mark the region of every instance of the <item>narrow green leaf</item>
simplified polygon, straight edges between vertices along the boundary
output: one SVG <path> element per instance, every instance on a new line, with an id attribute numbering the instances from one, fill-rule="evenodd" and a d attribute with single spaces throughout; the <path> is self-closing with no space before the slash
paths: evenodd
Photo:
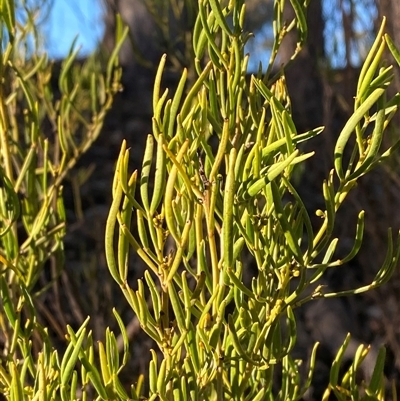
<path id="1" fill-rule="evenodd" d="M 208 0 L 217 22 L 222 29 L 228 36 L 232 36 L 232 34 L 222 10 L 220 6 L 220 2 L 217 0 Z"/>
<path id="2" fill-rule="evenodd" d="M 381 42 L 385 27 L 386 23 L 386 17 L 383 17 L 381 26 L 378 32 L 375 40 L 363 64 L 360 74 L 357 86 L 357 93 L 361 93 L 365 91 L 365 89 L 361 90 L 364 85 L 368 85 L 373 76 L 371 76 L 369 81 L 365 79 L 367 74 L 370 69 L 371 64 L 376 58 L 376 53 L 379 46 Z"/>
<path id="3" fill-rule="evenodd" d="M 376 360 L 375 365 L 369 385 L 366 389 L 366 393 L 370 396 L 374 396 L 378 395 L 378 393 L 384 389 L 384 371 L 386 356 L 386 349 L 383 345 L 379 350 L 379 352 Z"/>
<path id="4" fill-rule="evenodd" d="M 235 168 L 235 164 L 237 153 L 235 148 L 232 148 L 229 155 L 229 162 L 226 182 L 224 190 L 223 209 L 223 240 L 224 262 L 224 269 L 229 270 L 233 269 L 233 224 L 234 218 L 233 213 L 234 197 L 236 188 L 235 175 L 234 176 Z"/>
<path id="5" fill-rule="evenodd" d="M 308 29 L 305 14 L 301 5 L 297 0 L 290 0 L 291 3 L 293 7 L 296 17 L 296 24 L 298 28 L 299 36 L 299 44 L 302 45 L 304 44 L 307 38 Z"/>
<path id="6" fill-rule="evenodd" d="M 336 172 L 338 176 L 341 180 L 344 180 L 344 176 L 342 163 L 343 153 L 346 145 L 348 141 L 356 126 L 383 94 L 385 91 L 385 89 L 380 88 L 374 90 L 368 97 L 360 106 L 350 118 L 345 125 L 339 136 L 335 146 L 334 155 L 334 163 Z"/>
<path id="7" fill-rule="evenodd" d="M 60 371 L 61 375 L 61 385 L 66 387 L 70 380 L 71 376 L 77 362 L 79 354 L 81 351 L 81 347 L 86 335 L 86 330 L 87 329 L 83 328 L 75 343 L 71 341 L 67 348 L 67 350 L 64 355 L 61 365 Z"/>
<path id="8" fill-rule="evenodd" d="M 164 195 L 166 184 L 166 173 L 167 169 L 166 164 L 166 154 L 163 149 L 164 143 L 164 137 L 161 133 L 158 137 L 157 144 L 156 167 L 155 171 L 154 186 L 152 198 L 149 212 L 149 216 L 153 216 L 161 201 Z"/>
<path id="9" fill-rule="evenodd" d="M 166 63 L 167 55 L 163 54 L 160 61 L 156 74 L 153 90 L 153 113 L 156 114 L 156 110 L 159 100 L 162 77 L 163 71 Z"/>
<path id="10" fill-rule="evenodd" d="M 106 386 L 110 381 L 111 380 L 111 376 L 110 367 L 108 363 L 107 357 L 103 343 L 99 341 L 98 343 L 99 353 L 100 366 L 102 375 L 103 382 L 104 382 Z"/>
<path id="11" fill-rule="evenodd" d="M 384 37 L 391 53 L 398 64 L 400 67 L 400 53 L 398 49 L 396 47 L 393 41 L 389 35 L 385 33 Z"/>

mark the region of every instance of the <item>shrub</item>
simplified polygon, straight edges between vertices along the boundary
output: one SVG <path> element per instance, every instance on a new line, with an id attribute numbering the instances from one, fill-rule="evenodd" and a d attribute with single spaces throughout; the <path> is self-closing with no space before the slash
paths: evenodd
<path id="1" fill-rule="evenodd" d="M 224 400 L 301 399 L 309 389 L 315 369 L 317 343 L 313 349 L 305 377 L 300 374 L 301 361 L 293 358 L 297 332 L 295 310 L 316 299 L 358 294 L 387 282 L 398 263 L 400 252 L 399 238 L 388 231 L 388 251 L 371 285 L 332 294 L 320 282 L 328 269 L 350 262 L 361 249 L 365 214 L 361 210 L 356 223 L 353 249 L 343 256 L 337 248 L 339 239 L 334 238 L 335 216 L 360 178 L 396 151 L 400 140 L 387 150 L 380 149 L 383 134 L 399 104 L 399 94 L 387 101 L 386 90 L 392 78 L 392 66 L 385 67 L 381 59 L 386 46 L 400 63 L 400 55 L 382 27 L 360 73 L 354 112 L 335 141 L 333 170 L 321 185 L 326 210 L 317 210 L 320 225 L 313 225 L 308 211 L 293 182 L 294 172 L 313 152 L 303 154 L 298 145 L 324 132 L 322 127 L 298 134 L 291 116 L 290 97 L 285 87 L 284 68 L 275 75 L 271 73 L 277 50 L 287 30 L 298 29 L 300 49 L 306 39 L 305 6 L 291 1 L 297 17 L 286 26 L 277 1 L 274 18 L 275 41 L 270 63 L 248 82 L 246 78 L 248 57 L 243 47 L 251 35 L 243 31 L 245 12 L 244 1 L 231 1 L 227 7 L 213 0 L 200 2 L 193 38 L 197 78 L 188 84 L 188 70 L 184 70 L 173 98 L 168 99 L 168 90 L 160 90 L 166 58 L 162 58 L 155 79 L 153 103 L 153 133 L 148 136 L 141 171 L 129 173 L 129 152 L 126 141 L 122 145 L 111 190 L 113 199 L 106 225 L 105 246 L 109 270 L 140 322 L 142 329 L 157 344 L 158 350 L 151 350 L 148 379 L 143 376 L 128 391 L 118 377 L 129 358 L 129 343 L 122 318 L 114 311 L 125 344 L 121 360 L 114 333 L 107 329 L 104 341 L 95 346 L 87 321 L 76 331 L 67 326 L 69 344 L 63 355 L 53 348 L 46 330 L 36 322 L 32 297 L 36 278 L 50 257 L 62 257 L 63 211 L 60 193 L 61 178 L 73 163 L 100 128 L 103 116 L 118 86 L 118 70 L 113 74 L 117 49 L 109 62 L 106 76 L 90 75 L 90 90 L 80 90 L 79 76 L 73 74 L 73 52 L 65 62 L 60 78 L 61 101 L 58 110 L 46 96 L 49 86 L 40 86 L 44 61 L 32 59 L 29 73 L 3 62 L 3 66 L 15 80 L 15 90 L 3 99 L 2 136 L 2 262 L 5 267 L 1 279 L 5 359 L 0 372 L 2 390 L 8 399 L 99 399 Z M 361 345 L 343 378 L 338 372 L 351 337 L 347 337 L 334 360 L 324 400 L 332 393 L 339 399 L 384 399 L 384 347 L 380 352 L 371 378 L 360 389 L 355 376 L 369 349 Z M 39 127 L 45 117 L 55 124 L 57 134 L 51 145 L 60 143 L 60 158 L 49 158 L 49 145 Z M 18 98 L 25 107 L 23 126 L 24 142 L 18 142 L 7 120 L 14 116 Z M 143 277 L 133 284 L 129 277 L 129 255 L 132 248 L 147 266 Z M 17 54 L 12 19 L 6 23 L 11 37 L 3 56 Z M 18 193 L 23 189 L 26 197 L 24 213 L 20 215 Z M 19 221 L 29 238 L 21 244 L 17 230 Z M 32 352 L 32 336 L 40 336 L 40 352 Z M 82 110 L 86 106 L 93 114 L 93 123 L 88 125 Z M 83 121 L 82 142 L 74 137 Z M 77 102 L 77 95 L 91 102 Z M 118 229 L 117 250 L 113 240 Z"/>

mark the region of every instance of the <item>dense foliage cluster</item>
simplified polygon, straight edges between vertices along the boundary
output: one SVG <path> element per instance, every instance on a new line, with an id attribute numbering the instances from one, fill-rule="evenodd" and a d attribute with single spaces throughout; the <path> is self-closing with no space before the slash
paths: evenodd
<path id="1" fill-rule="evenodd" d="M 121 313 L 113 310 L 123 341 L 121 356 L 115 333 L 107 328 L 104 341 L 97 341 L 88 327 L 89 317 L 76 331 L 67 325 L 65 350 L 56 349 L 48 329 L 37 320 L 36 297 L 57 281 L 57 272 L 44 288 L 38 278 L 63 268 L 66 221 L 62 190 L 64 178 L 99 135 L 105 117 L 120 86 L 121 71 L 118 67 L 118 52 L 128 32 L 118 23 L 116 45 L 103 73 L 94 58 L 78 64 L 74 47 L 61 68 L 57 93 L 51 84 L 52 66 L 46 56 L 21 52 L 28 36 L 16 26 L 14 2 L 3 0 L 0 18 L 3 25 L 0 94 L 0 248 L 1 340 L 0 391 L 10 400 L 38 399 L 171 400 L 296 400 L 307 397 L 315 371 L 318 345 L 313 348 L 309 362 L 294 357 L 297 336 L 296 311 L 316 299 L 358 294 L 388 282 L 400 258 L 400 239 L 388 229 L 386 257 L 370 285 L 339 292 L 327 291 L 322 281 L 328 269 L 348 263 L 360 252 L 364 229 L 364 212 L 360 209 L 351 250 L 343 255 L 334 234 L 337 214 L 360 178 L 390 157 L 399 148 L 400 140 L 382 150 L 382 138 L 400 102 L 400 93 L 390 97 L 386 91 L 393 78 L 393 67 L 382 60 L 387 48 L 400 65 L 400 54 L 382 26 L 362 68 L 357 87 L 353 114 L 344 126 L 333 149 L 334 166 L 321 185 L 325 210 L 307 210 L 293 177 L 301 172 L 299 168 L 314 152 L 303 153 L 300 144 L 324 133 L 322 127 L 299 133 L 292 117 L 290 96 L 285 85 L 285 67 L 273 73 L 276 55 L 286 34 L 295 29 L 299 38 L 293 61 L 307 40 L 306 4 L 291 0 L 295 18 L 284 22 L 282 2 L 274 2 L 274 40 L 270 62 L 247 80 L 248 58 L 243 48 L 252 35 L 244 30 L 246 8 L 243 0 L 230 1 L 200 0 L 193 32 L 193 71 L 184 70 L 172 97 L 162 84 L 166 58 L 162 57 L 154 82 L 152 134 L 148 135 L 141 170 L 130 172 L 129 142 L 123 141 L 111 190 L 113 199 L 106 224 L 105 245 L 108 270 L 140 322 L 141 327 L 157 346 L 151 353 L 148 375 L 131 384 L 119 378 L 131 355 L 129 340 Z M 339 375 L 342 359 L 351 338 L 347 336 L 333 363 L 324 398 L 381 400 L 385 398 L 384 347 L 380 351 L 372 374 L 360 385 L 356 375 L 370 348 L 361 345 L 343 376 Z M 142 278 L 133 283 L 129 275 L 131 251 L 135 252 L 147 267 Z M 320 218 L 317 227 L 309 216 L 317 213 Z"/>

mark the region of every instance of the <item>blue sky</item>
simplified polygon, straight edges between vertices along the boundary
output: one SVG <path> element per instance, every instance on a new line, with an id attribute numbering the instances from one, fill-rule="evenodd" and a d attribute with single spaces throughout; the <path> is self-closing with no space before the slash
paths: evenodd
<path id="1" fill-rule="evenodd" d="M 104 28 L 102 22 L 102 8 L 99 1 L 95 0 L 55 0 L 48 19 L 44 26 L 45 36 L 45 43 L 46 49 L 51 57 L 58 58 L 64 57 L 68 52 L 75 37 L 79 35 L 77 44 L 81 46 L 81 51 L 82 55 L 87 54 L 93 51 L 101 38 L 103 34 Z"/>
<path id="2" fill-rule="evenodd" d="M 46 50 L 52 58 L 62 58 L 67 54 L 75 37 L 79 34 L 77 44 L 81 46 L 81 55 L 86 55 L 94 50 L 101 39 L 105 28 L 102 23 L 102 8 L 100 0 L 53 0 L 51 12 L 44 26 Z M 323 0 L 324 15 L 326 20 L 326 50 L 331 62 L 332 67 L 343 67 L 345 63 L 343 32 L 341 28 L 341 14 L 337 1 Z M 371 0 L 365 0 L 359 3 L 355 2 L 355 27 L 359 34 L 359 41 L 354 45 L 351 57 L 353 65 L 360 64 L 360 58 L 364 58 L 374 37 L 363 36 L 362 33 L 371 32 L 376 11 Z M 263 43 L 262 33 L 258 33 L 254 42 L 255 48 Z M 343 0 L 343 6 L 345 9 L 350 0 Z M 253 59 L 254 68 L 258 66 L 258 61 Z M 253 49 L 255 54 L 259 53 Z"/>

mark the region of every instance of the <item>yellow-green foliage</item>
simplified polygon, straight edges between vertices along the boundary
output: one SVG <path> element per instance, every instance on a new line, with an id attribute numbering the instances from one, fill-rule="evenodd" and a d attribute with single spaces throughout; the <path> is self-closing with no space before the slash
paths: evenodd
<path id="1" fill-rule="evenodd" d="M 38 279 L 50 261 L 58 270 L 62 269 L 64 262 L 63 240 L 66 229 L 66 219 L 62 194 L 63 179 L 99 135 L 106 113 L 110 109 L 115 94 L 120 88 L 119 82 L 121 73 L 117 63 L 118 47 L 110 58 L 106 73 L 101 75 L 99 62 L 89 58 L 85 63 L 77 63 L 77 51 L 72 47 L 70 53 L 63 63 L 59 79 L 59 91 L 53 92 L 53 63 L 49 61 L 46 55 L 35 51 L 25 52 L 34 30 L 34 15 L 29 15 L 27 25 L 22 29 L 15 29 L 14 5 L 12 1 L 3 1 L 1 5 L 1 37 L 2 49 L 0 57 L 0 262 L 1 269 L 0 278 L 1 310 L 0 327 L 2 343 L 2 360 L 0 370 L 0 392 L 10 399 L 50 399 L 61 392 L 63 400 L 71 397 L 71 381 L 79 347 L 74 347 L 74 335 L 70 335 L 71 343 L 65 354 L 61 356 L 53 349 L 46 329 L 37 322 L 33 299 L 39 293 L 47 289 L 36 286 Z M 83 328 L 77 334 L 77 343 L 85 339 L 85 347 L 90 345 Z M 39 354 L 32 352 L 33 337 L 43 348 Z M 117 40 L 122 44 L 126 31 Z"/>
<path id="2" fill-rule="evenodd" d="M 296 341 L 295 309 L 311 299 L 360 293 L 380 285 L 389 279 L 398 262 L 400 251 L 399 240 L 388 230 L 388 251 L 384 262 L 371 285 L 341 293 L 327 293 L 317 284 L 327 269 L 349 262 L 359 252 L 363 237 L 364 213 L 360 211 L 351 252 L 344 256 L 335 251 L 339 240 L 332 237 L 337 212 L 359 179 L 396 150 L 400 141 L 383 151 L 381 147 L 382 136 L 399 103 L 399 95 L 386 100 L 386 89 L 392 78 L 391 67 L 381 68 L 383 51 L 387 45 L 399 63 L 399 53 L 384 32 L 384 23 L 363 67 L 356 94 L 355 111 L 339 135 L 334 151 L 334 167 L 321 186 L 325 205 L 318 228 L 311 224 L 309 213 L 291 181 L 294 168 L 313 154 L 301 152 L 297 145 L 322 133 L 323 128 L 298 133 L 291 116 L 290 99 L 281 73 L 271 76 L 273 62 L 286 30 L 298 29 L 298 51 L 307 39 L 306 6 L 292 0 L 296 18 L 284 25 L 280 3 L 276 2 L 274 21 L 275 40 L 270 63 L 248 82 L 246 76 L 248 59 L 243 48 L 250 35 L 242 30 L 245 13 L 244 1 L 201 0 L 193 33 L 196 79 L 188 84 L 186 69 L 171 100 L 160 88 L 166 60 L 163 56 L 155 80 L 153 103 L 153 133 L 148 136 L 141 171 L 129 173 L 129 151 L 123 142 L 112 187 L 113 201 L 106 224 L 105 243 L 108 268 L 140 322 L 142 329 L 157 343 L 160 353 L 152 349 L 148 376 L 131 385 L 130 395 L 118 377 L 129 356 L 129 344 L 123 321 L 114 310 L 125 345 L 121 359 L 114 334 L 107 329 L 105 342 L 95 347 L 91 331 L 87 331 L 88 319 L 76 333 L 67 326 L 68 346 L 63 355 L 53 349 L 45 328 L 36 323 L 31 291 L 48 258 L 62 258 L 62 240 L 65 230 L 61 188 L 62 178 L 97 135 L 118 85 L 115 53 L 109 62 L 106 76 L 86 70 L 91 65 L 76 68 L 73 53 L 65 60 L 60 77 L 60 100 L 53 98 L 48 82 L 52 70 L 45 57 L 19 61 L 15 36 L 12 1 L 3 2 L 2 19 L 10 35 L 1 59 L 1 73 L 8 78 L 1 83 L 1 251 L 1 329 L 6 340 L 0 370 L 0 386 L 7 399 L 71 399 L 137 400 L 143 397 L 153 400 L 300 400 L 309 387 L 315 367 L 317 344 L 312 352 L 308 377 L 299 377 L 299 362 L 291 357 Z M 383 365 L 386 353 L 381 349 L 372 378 L 361 394 L 355 380 L 358 367 L 369 351 L 360 346 L 346 375 L 339 379 L 339 367 L 350 338 L 346 339 L 333 364 L 325 398 L 333 391 L 338 399 L 360 398 L 383 399 Z M 143 278 L 132 284 L 128 278 L 129 248 L 133 248 L 147 266 Z M 245 254 L 251 255 L 257 270 L 250 284 L 243 281 Z M 40 337 L 44 348 L 37 354 L 32 352 L 31 339 L 34 332 Z M 47 139 L 41 129 L 44 118 L 54 127 L 55 137 Z M 350 159 L 342 157 L 352 135 L 356 140 Z M 278 369 L 282 380 L 278 387 L 271 388 Z M 19 239 L 17 225 L 23 226 L 27 239 Z M 317 289 L 305 295 L 311 284 Z M 118 247 L 113 238 L 118 230 Z"/>

